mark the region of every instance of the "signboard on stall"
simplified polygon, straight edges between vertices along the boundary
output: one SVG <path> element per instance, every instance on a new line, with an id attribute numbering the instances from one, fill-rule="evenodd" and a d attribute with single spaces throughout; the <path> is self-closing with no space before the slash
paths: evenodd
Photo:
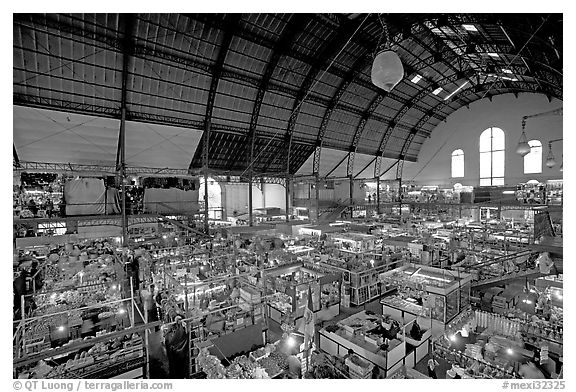
<path id="1" fill-rule="evenodd" d="M 408 249 L 413 256 L 418 257 L 419 257 L 421 253 L 423 250 L 423 244 L 415 243 L 411 243 L 411 242 L 407 244 L 408 248 Z"/>

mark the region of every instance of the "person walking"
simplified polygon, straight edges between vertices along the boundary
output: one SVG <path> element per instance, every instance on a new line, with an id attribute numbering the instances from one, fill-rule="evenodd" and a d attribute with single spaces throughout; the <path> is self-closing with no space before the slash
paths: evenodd
<path id="1" fill-rule="evenodd" d="M 439 365 L 439 363 L 432 357 L 427 361 L 428 376 L 433 379 L 437 379 L 437 375 L 435 369 L 435 367 Z"/>

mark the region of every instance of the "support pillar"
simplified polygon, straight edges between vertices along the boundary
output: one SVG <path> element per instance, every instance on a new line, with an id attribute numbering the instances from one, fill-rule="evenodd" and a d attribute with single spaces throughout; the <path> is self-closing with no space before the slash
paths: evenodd
<path id="1" fill-rule="evenodd" d="M 209 232 L 209 220 L 208 189 L 208 170 L 209 169 L 205 168 L 204 173 L 204 203 L 205 207 L 204 224 L 204 228 L 206 233 L 208 234 Z"/>
<path id="2" fill-rule="evenodd" d="M 285 202 L 285 206 L 286 222 L 289 222 L 290 218 L 290 183 L 289 176 L 287 173 L 285 180 L 285 194 L 286 198 Z"/>
<path id="3" fill-rule="evenodd" d="M 315 190 L 315 221 L 318 221 L 319 219 L 319 177 L 318 173 L 316 173 L 315 180 L 316 187 Z"/>
<path id="4" fill-rule="evenodd" d="M 126 205 L 126 167 L 125 154 L 126 150 L 125 145 L 125 132 L 126 112 L 126 108 L 122 106 L 121 111 L 120 134 L 120 172 L 121 190 L 122 194 L 121 198 L 122 208 L 122 246 L 124 247 L 128 246 L 128 235 L 127 226 L 128 228 Z"/>
<path id="5" fill-rule="evenodd" d="M 252 186 L 253 188 L 253 181 L 252 172 L 251 170 L 248 179 L 248 206 L 249 222 L 249 226 L 253 226 L 253 191 Z"/>
<path id="6" fill-rule="evenodd" d="M 398 183 L 398 193 L 399 211 L 399 215 L 401 219 L 402 213 L 402 180 L 400 176 L 398 179 L 397 177 Z"/>
<path id="7" fill-rule="evenodd" d="M 354 180 L 352 175 L 350 175 L 349 178 L 349 194 L 350 202 L 353 203 L 354 189 Z"/>
<path id="8" fill-rule="evenodd" d="M 376 185 L 377 183 L 376 192 L 376 199 L 377 209 L 376 207 L 377 214 L 379 214 L 381 213 L 380 208 L 380 176 L 377 176 L 376 179 Z"/>

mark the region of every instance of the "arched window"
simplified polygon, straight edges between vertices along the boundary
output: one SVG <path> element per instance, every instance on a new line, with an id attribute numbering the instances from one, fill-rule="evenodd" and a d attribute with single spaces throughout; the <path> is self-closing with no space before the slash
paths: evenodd
<path id="1" fill-rule="evenodd" d="M 464 154 L 463 150 L 459 149 L 452 151 L 451 162 L 451 177 L 453 178 L 460 177 L 464 177 Z"/>
<path id="2" fill-rule="evenodd" d="M 504 185 L 505 155 L 505 137 L 503 129 L 492 127 L 482 132 L 480 136 L 479 150 L 480 154 L 480 186 L 500 186 Z"/>
<path id="3" fill-rule="evenodd" d="M 542 143 L 538 140 L 531 140 L 527 142 L 531 148 L 529 153 L 524 156 L 524 174 L 542 173 Z"/>

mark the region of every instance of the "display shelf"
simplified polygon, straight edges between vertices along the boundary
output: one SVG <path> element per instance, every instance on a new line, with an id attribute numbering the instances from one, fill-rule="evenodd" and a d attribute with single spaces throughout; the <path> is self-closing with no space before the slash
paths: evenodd
<path id="1" fill-rule="evenodd" d="M 159 321 L 141 325 L 122 330 L 84 340 L 78 340 L 63 346 L 57 347 L 50 350 L 20 357 L 13 360 L 13 364 L 14 368 L 29 365 L 48 358 L 57 357 L 72 352 L 76 352 L 89 347 L 93 346 L 97 343 L 113 339 L 134 333 L 141 333 L 145 330 L 161 326 L 162 322 Z"/>

